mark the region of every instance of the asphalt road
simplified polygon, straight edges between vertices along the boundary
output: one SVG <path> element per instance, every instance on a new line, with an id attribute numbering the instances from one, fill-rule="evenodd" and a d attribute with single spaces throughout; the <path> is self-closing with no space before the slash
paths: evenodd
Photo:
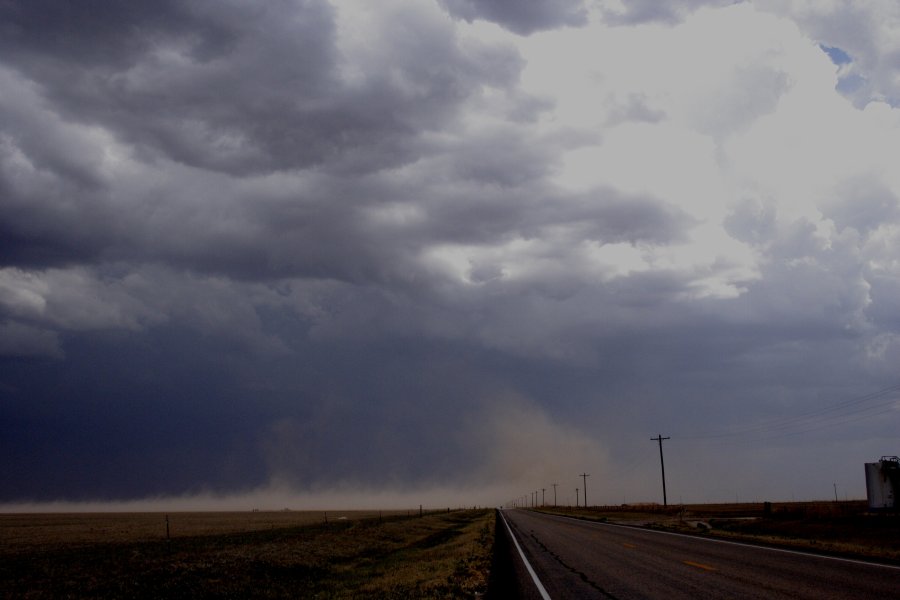
<path id="1" fill-rule="evenodd" d="M 900 598 L 900 568 L 675 534 L 607 524 L 593 523 L 522 510 L 508 510 L 502 512 L 533 570 L 551 599 L 580 598 L 654 599 L 749 598 L 869 599 Z M 521 582 L 521 588 L 534 587 L 533 582 Z M 541 597 L 537 591 L 529 591 L 526 596 Z"/>

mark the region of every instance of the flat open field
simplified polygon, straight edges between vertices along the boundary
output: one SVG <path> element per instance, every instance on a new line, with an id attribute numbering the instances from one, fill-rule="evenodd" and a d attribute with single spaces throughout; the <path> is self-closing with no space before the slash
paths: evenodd
<path id="1" fill-rule="evenodd" d="M 418 515 L 418 511 L 366 512 L 292 512 L 91 514 L 42 515 L 38 514 L 0 514 L 0 589 L 3 597 L 28 598 L 467 598 L 485 592 L 493 545 L 494 517 L 492 510 L 462 510 Z M 170 535 L 166 538 L 166 516 Z"/>
<path id="2" fill-rule="evenodd" d="M 588 519 L 674 530 L 689 533 L 763 543 L 850 557 L 874 559 L 900 564 L 900 513 L 874 513 L 867 511 L 866 501 L 845 501 L 841 502 L 819 501 L 814 502 L 764 503 L 706 504 L 662 507 L 658 505 L 632 505 L 580 508 L 545 508 L 540 510 Z"/>
<path id="3" fill-rule="evenodd" d="M 129 513 L 8 514 L 0 514 L 0 548 L 7 550 L 19 548 L 49 546 L 61 543 L 68 545 L 146 541 L 182 537 L 247 532 L 308 525 L 334 521 L 376 519 L 380 516 L 387 518 L 410 515 L 410 511 L 258 511 L 238 512 Z"/>

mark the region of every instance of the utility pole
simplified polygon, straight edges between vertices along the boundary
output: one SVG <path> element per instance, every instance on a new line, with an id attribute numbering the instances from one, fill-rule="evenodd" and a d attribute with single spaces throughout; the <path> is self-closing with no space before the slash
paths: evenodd
<path id="1" fill-rule="evenodd" d="M 576 494 L 576 507 L 580 506 L 579 505 L 579 488 L 575 488 Z"/>
<path id="2" fill-rule="evenodd" d="M 586 486 L 586 477 L 590 475 L 588 474 L 584 473 L 580 475 L 583 477 L 584 484 L 583 488 L 583 492 L 584 506 L 587 507 Z"/>
<path id="3" fill-rule="evenodd" d="M 557 491 L 556 489 L 558 484 L 557 483 L 553 483 L 552 486 L 553 486 L 554 494 L 554 507 L 558 506 L 557 505 Z"/>
<path id="4" fill-rule="evenodd" d="M 545 506 L 545 493 L 546 489 L 544 488 L 541 489 L 542 495 L 542 507 Z"/>
<path id="5" fill-rule="evenodd" d="M 664 506 L 667 506 L 666 488 L 665 479 L 664 463 L 663 454 L 663 449 L 662 444 L 663 440 L 667 440 L 671 437 L 664 437 L 659 434 L 656 438 L 651 438 L 651 441 L 658 441 L 659 445 L 660 456 L 662 477 L 662 481 L 664 501 Z"/>

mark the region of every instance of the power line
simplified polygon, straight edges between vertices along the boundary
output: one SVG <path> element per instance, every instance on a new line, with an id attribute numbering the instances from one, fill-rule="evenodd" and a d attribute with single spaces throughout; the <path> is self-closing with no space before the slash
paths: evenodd
<path id="1" fill-rule="evenodd" d="M 716 432 L 699 432 L 691 434 L 680 435 L 679 438 L 688 441 L 710 441 L 715 442 L 727 440 L 729 444 L 739 438 L 750 438 L 762 435 L 768 439 L 793 436 L 856 422 L 892 412 L 897 404 L 900 383 L 872 393 L 842 401 L 825 407 L 806 411 L 797 415 L 776 419 L 771 419 L 730 428 Z"/>

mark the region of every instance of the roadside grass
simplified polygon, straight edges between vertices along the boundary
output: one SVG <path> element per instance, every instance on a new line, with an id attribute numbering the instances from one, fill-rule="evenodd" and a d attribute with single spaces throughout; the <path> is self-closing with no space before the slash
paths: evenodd
<path id="1" fill-rule="evenodd" d="M 877 560 L 900 564 L 900 513 L 868 513 L 865 501 L 825 502 L 811 502 L 722 504 L 670 506 L 647 505 L 576 508 L 567 507 L 537 509 L 545 512 L 589 520 L 632 525 L 784 547 L 842 556 Z"/>
<path id="2" fill-rule="evenodd" d="M 417 516 L 396 515 L 380 518 L 352 519 L 235 531 L 233 519 L 246 518 L 246 514 L 223 520 L 224 533 L 178 536 L 171 539 L 95 541 L 43 540 L 40 544 L 0 543 L 0 589 L 10 598 L 463 598 L 473 598 L 486 591 L 494 534 L 494 518 L 492 510 L 464 510 Z"/>

